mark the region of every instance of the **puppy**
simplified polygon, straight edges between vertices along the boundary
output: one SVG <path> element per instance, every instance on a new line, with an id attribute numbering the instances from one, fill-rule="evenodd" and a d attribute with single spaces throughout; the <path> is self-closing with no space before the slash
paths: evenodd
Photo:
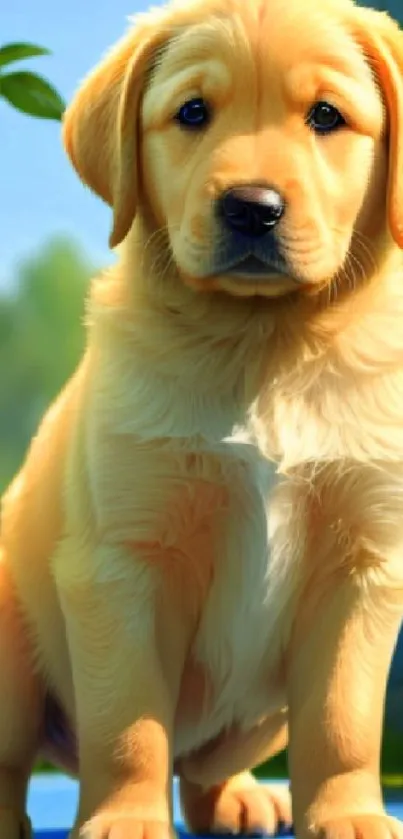
<path id="1" fill-rule="evenodd" d="M 182 801 L 189 825 L 194 831 L 271 832 L 290 819 L 288 800 L 279 792 L 260 789 L 247 770 L 285 746 L 288 734 L 294 821 L 298 837 L 402 839 L 403 826 L 383 813 L 379 763 L 385 683 L 403 610 L 403 374 L 403 35 L 387 15 L 357 8 L 350 0 L 324 0 L 308 10 L 302 0 L 180 0 L 137 18 L 131 30 L 84 83 L 67 112 L 64 125 L 65 147 L 81 179 L 113 208 L 112 247 L 120 245 L 118 265 L 93 282 L 88 303 L 88 344 L 79 368 L 48 414 L 3 502 L 0 577 L 0 833 L 3 839 L 30 835 L 25 809 L 26 786 L 35 755 L 42 750 L 80 776 L 80 801 L 71 837 L 106 839 L 166 839 L 172 832 L 171 780 L 174 767 L 180 773 Z"/>

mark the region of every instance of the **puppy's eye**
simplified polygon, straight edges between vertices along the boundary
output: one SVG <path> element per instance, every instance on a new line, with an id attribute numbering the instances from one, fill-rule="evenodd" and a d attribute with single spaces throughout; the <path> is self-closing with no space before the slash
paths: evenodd
<path id="1" fill-rule="evenodd" d="M 199 130 L 207 126 L 211 118 L 211 112 L 205 101 L 201 98 L 194 98 L 184 103 L 175 115 L 175 120 L 183 127 L 188 129 Z"/>
<path id="2" fill-rule="evenodd" d="M 324 101 L 320 101 L 313 106 L 307 117 L 307 124 L 318 134 L 327 134 L 335 131 L 346 124 L 345 120 L 341 113 L 332 105 Z"/>

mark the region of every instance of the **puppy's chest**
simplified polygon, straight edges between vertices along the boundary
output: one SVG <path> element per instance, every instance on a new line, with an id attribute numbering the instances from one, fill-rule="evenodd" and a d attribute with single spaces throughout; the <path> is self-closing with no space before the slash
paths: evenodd
<path id="1" fill-rule="evenodd" d="M 261 501 L 274 481 L 274 473 L 255 445 L 232 437 L 215 443 L 198 437 L 145 440 L 129 435 L 94 435 L 89 446 L 89 485 L 95 517 L 102 536 L 115 541 L 127 539 L 157 543 L 164 549 L 179 545 L 203 530 L 207 524 L 216 541 L 224 530 L 243 532 L 246 522 L 257 515 L 261 523 L 266 522 L 265 504 Z"/>
<path id="2" fill-rule="evenodd" d="M 177 544 L 188 565 L 184 570 L 188 605 L 193 598 L 198 615 L 197 630 L 185 669 L 177 712 L 175 746 L 176 754 L 182 754 L 205 743 L 233 724 L 252 726 L 269 707 L 268 684 L 270 676 L 265 670 L 273 627 L 270 621 L 270 551 L 268 531 L 268 496 L 276 481 L 273 468 L 262 460 L 256 449 L 232 443 L 220 455 L 221 479 L 211 483 L 196 479 L 194 486 L 193 503 L 185 511 L 185 520 L 192 523 L 192 532 L 185 526 L 177 530 Z M 199 600 L 200 582 L 207 584 Z M 208 469 L 208 458 L 203 468 Z M 273 695 L 274 705 L 279 703 Z"/>
<path id="3" fill-rule="evenodd" d="M 195 624 L 192 647 L 185 670 L 178 710 L 176 730 L 176 753 L 182 753 L 201 744 L 235 722 L 252 724 L 268 707 L 267 692 L 260 692 L 262 666 L 270 641 L 270 560 L 268 528 L 268 498 L 276 483 L 274 469 L 261 455 L 255 446 L 232 438 L 213 446 L 196 440 L 161 445 L 159 449 L 146 447 L 135 452 L 129 470 L 130 454 L 126 448 L 125 459 L 113 458 L 121 484 L 113 492 L 106 479 L 98 486 L 98 514 L 114 539 L 129 541 L 140 550 L 151 545 L 157 556 L 165 598 L 173 588 L 184 610 L 193 613 Z"/>

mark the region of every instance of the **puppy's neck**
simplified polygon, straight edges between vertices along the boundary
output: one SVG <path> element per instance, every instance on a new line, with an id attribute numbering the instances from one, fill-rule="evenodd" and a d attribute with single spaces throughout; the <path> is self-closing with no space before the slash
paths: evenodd
<path id="1" fill-rule="evenodd" d="M 352 459 L 363 461 L 389 461 L 403 456 L 403 426 L 401 418 L 401 396 L 403 389 L 403 269 L 401 252 L 393 247 L 383 260 L 378 257 L 373 273 L 354 292 L 331 305 L 320 308 L 302 325 L 299 342 L 295 323 L 294 336 L 285 330 L 273 354 L 265 385 L 261 390 L 254 415 L 257 436 L 266 455 L 278 462 L 282 471 L 292 470 L 304 463 L 316 464 L 321 461 Z"/>
<path id="2" fill-rule="evenodd" d="M 372 366 L 374 376 L 381 375 L 381 366 L 397 363 L 402 351 L 400 310 L 403 304 L 403 289 L 400 252 L 392 249 L 376 266 L 376 273 L 367 283 L 328 305 L 322 300 L 297 296 L 287 301 L 235 298 L 227 294 L 196 292 L 184 285 L 166 253 L 163 261 L 159 251 L 144 245 L 144 238 L 133 234 L 122 247 L 118 266 L 94 283 L 89 308 L 90 319 L 93 323 L 90 340 L 100 348 L 109 365 L 115 367 L 114 384 L 117 393 L 109 397 L 110 405 L 125 401 L 126 423 L 139 433 L 138 422 L 144 422 L 149 436 L 200 436 L 218 440 L 231 435 L 234 426 L 244 425 L 253 405 L 264 415 L 268 439 L 267 452 L 282 460 L 290 450 L 290 439 L 275 445 L 284 427 L 292 429 L 294 456 L 299 459 L 303 445 L 302 422 L 307 410 L 319 411 L 333 380 L 329 372 L 333 369 L 335 382 L 349 381 L 362 366 Z M 311 433 L 307 455 L 317 449 L 318 429 Z M 326 442 L 330 438 L 326 422 L 321 432 Z M 296 415 L 295 425 L 289 421 L 290 410 Z"/>
<path id="3" fill-rule="evenodd" d="M 235 426 L 242 426 L 247 420 L 249 408 L 258 395 L 266 355 L 274 325 L 263 302 L 256 299 L 236 299 L 224 294 L 196 292 L 185 286 L 172 268 L 160 270 L 141 245 L 131 240 L 121 249 L 120 263 L 93 284 L 89 304 L 90 342 L 105 369 L 114 369 L 114 375 L 108 378 L 109 404 L 122 407 L 122 427 L 150 437 L 202 437 L 217 442 L 231 435 Z"/>

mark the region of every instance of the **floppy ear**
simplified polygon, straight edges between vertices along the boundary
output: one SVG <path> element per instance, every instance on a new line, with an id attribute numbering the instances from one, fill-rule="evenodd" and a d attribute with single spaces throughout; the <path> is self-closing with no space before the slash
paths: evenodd
<path id="1" fill-rule="evenodd" d="M 365 53 L 380 87 L 388 113 L 387 134 L 389 158 L 387 204 L 389 227 L 396 244 L 403 249 L 403 33 L 396 22 L 385 13 L 362 8 L 359 13 L 360 27 L 357 38 Z"/>
<path id="2" fill-rule="evenodd" d="M 65 148 L 82 181 L 113 208 L 113 227 L 109 241 L 111 247 L 117 246 L 127 235 L 135 218 L 138 194 L 138 151 L 140 124 L 139 116 L 141 99 L 146 73 L 155 52 L 162 43 L 167 40 L 167 32 L 149 24 L 137 27 L 111 50 L 104 60 L 86 79 L 64 115 L 63 136 Z"/>

